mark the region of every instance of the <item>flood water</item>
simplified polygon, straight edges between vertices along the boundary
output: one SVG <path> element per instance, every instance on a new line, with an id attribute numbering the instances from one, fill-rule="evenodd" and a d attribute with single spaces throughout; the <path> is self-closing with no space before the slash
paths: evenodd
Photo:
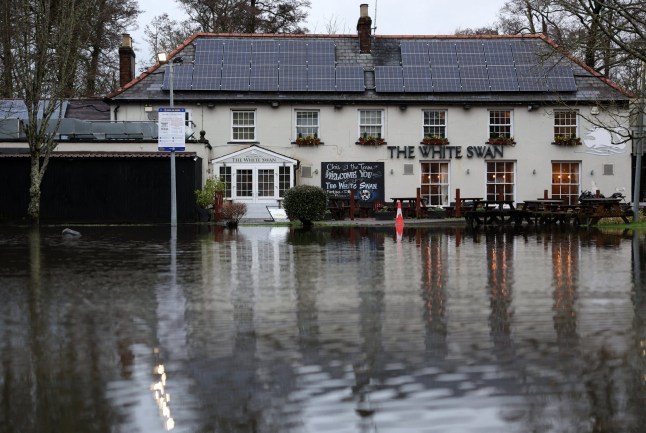
<path id="1" fill-rule="evenodd" d="M 167 431 L 196 433 L 491 432 L 643 432 L 646 424 L 646 243 L 644 233 L 574 229 L 501 228 L 470 230 L 460 227 L 407 227 L 399 240 L 393 228 L 317 228 L 309 232 L 287 227 L 241 227 L 237 230 L 192 225 L 179 227 L 176 237 L 168 226 L 120 227 L 80 227 L 81 238 L 61 237 L 62 227 L 0 228 L 0 433 L 150 433 Z"/>

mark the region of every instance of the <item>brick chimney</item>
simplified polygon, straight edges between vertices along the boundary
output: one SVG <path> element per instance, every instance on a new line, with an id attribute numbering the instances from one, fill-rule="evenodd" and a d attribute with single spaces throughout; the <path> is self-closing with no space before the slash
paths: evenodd
<path id="1" fill-rule="evenodd" d="M 357 24 L 357 29 L 359 38 L 360 50 L 361 54 L 371 54 L 371 35 L 372 21 L 368 14 L 368 4 L 360 4 L 360 17 Z"/>
<path id="2" fill-rule="evenodd" d="M 122 34 L 122 41 L 119 50 L 119 69 L 120 87 L 124 86 L 135 78 L 135 58 L 136 56 L 133 48 L 132 37 L 128 34 Z"/>

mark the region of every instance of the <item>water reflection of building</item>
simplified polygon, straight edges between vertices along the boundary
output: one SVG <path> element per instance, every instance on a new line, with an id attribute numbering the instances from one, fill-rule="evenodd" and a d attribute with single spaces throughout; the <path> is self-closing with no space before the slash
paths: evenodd
<path id="1" fill-rule="evenodd" d="M 447 296 L 446 292 L 449 281 L 449 274 L 448 269 L 450 265 L 449 250 L 449 237 L 440 232 L 430 233 L 425 243 L 422 243 L 420 252 L 422 265 L 421 282 L 421 294 L 425 307 L 423 316 L 425 321 L 426 333 L 426 350 L 429 355 L 434 358 L 444 359 L 448 353 L 447 337 L 446 308 Z"/>
<path id="2" fill-rule="evenodd" d="M 554 314 L 554 327 L 559 345 L 566 349 L 576 342 L 577 336 L 577 317 L 575 305 L 579 271 L 579 256 L 580 252 L 579 237 L 571 233 L 562 233 L 556 238 L 551 241 L 552 257 L 553 280 L 554 288 L 553 294 L 554 302 L 553 306 Z"/>

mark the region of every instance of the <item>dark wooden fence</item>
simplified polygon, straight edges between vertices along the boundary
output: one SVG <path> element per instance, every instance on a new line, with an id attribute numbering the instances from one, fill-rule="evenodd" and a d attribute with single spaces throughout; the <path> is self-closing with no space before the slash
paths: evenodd
<path id="1" fill-rule="evenodd" d="M 116 157 L 112 156 L 72 157 L 58 156 L 51 159 L 42 184 L 41 221 L 45 223 L 161 223 L 170 222 L 170 160 L 166 155 Z M 26 220 L 29 195 L 29 157 L 16 155 L 0 157 L 0 222 L 12 222 Z M 201 186 L 201 159 L 189 154 L 176 154 L 177 195 L 177 222 L 192 222 L 198 219 L 194 191 Z"/>

